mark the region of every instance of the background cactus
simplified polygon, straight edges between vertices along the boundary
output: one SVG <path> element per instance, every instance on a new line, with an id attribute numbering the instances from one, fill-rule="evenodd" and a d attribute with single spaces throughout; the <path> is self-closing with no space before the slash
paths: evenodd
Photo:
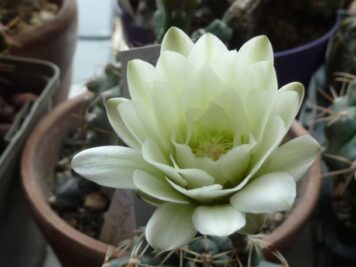
<path id="1" fill-rule="evenodd" d="M 341 169 L 349 167 L 356 159 L 356 84 L 349 83 L 346 94 L 335 98 L 333 104 L 330 109 L 330 118 L 325 126 L 325 136 L 327 145 L 326 148 L 326 153 L 330 155 L 345 159 L 345 161 L 325 158 L 332 169 Z"/>
<path id="2" fill-rule="evenodd" d="M 327 84 L 331 85 L 338 91 L 340 90 L 339 85 L 335 81 L 335 74 L 341 72 L 352 73 L 356 74 L 356 61 L 355 57 L 356 53 L 356 15 L 354 14 L 343 20 L 341 24 L 339 29 L 333 38 L 329 45 L 328 53 L 326 62 L 327 76 Z"/>
<path id="3" fill-rule="evenodd" d="M 237 234 L 230 237 L 224 237 L 198 236 L 190 243 L 171 251 L 163 252 L 154 251 L 148 244 L 144 237 L 142 230 L 139 235 L 133 239 L 122 242 L 118 248 L 124 251 L 131 248 L 130 256 L 111 259 L 107 258 L 102 267 L 124 267 L 153 266 L 172 267 L 176 266 L 189 267 L 230 266 L 242 267 L 246 266 L 255 267 L 276 267 L 282 265 L 273 264 L 263 261 L 256 242 L 248 239 L 248 236 Z"/>
<path id="4" fill-rule="evenodd" d="M 157 0 L 156 3 L 157 8 L 154 16 L 155 28 L 155 32 L 156 40 L 161 41 L 165 33 L 171 26 L 175 26 L 187 32 L 189 31 L 190 21 L 191 18 L 199 4 L 200 4 L 201 0 L 182 0 L 178 1 L 166 0 Z"/>

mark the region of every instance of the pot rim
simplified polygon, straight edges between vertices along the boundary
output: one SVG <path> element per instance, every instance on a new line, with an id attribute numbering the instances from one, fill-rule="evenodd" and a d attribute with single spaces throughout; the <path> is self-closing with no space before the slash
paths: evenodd
<path id="1" fill-rule="evenodd" d="M 36 155 L 36 147 L 40 146 L 43 139 L 47 132 L 57 120 L 63 117 L 75 107 L 82 105 L 88 98 L 89 94 L 85 93 L 77 97 L 66 101 L 59 105 L 50 113 L 43 118 L 35 128 L 28 139 L 24 149 L 21 161 L 21 180 L 25 193 L 26 197 L 29 202 L 32 212 L 46 224 L 46 228 L 61 234 L 66 241 L 72 242 L 83 249 L 104 257 L 111 245 L 104 243 L 85 234 L 68 225 L 63 219 L 59 217 L 44 198 L 39 185 L 36 180 L 36 170 L 32 160 Z M 308 177 L 305 177 L 305 185 L 303 193 L 298 199 L 285 221 L 275 229 L 272 233 L 265 236 L 263 240 L 267 245 L 263 250 L 265 255 L 269 258 L 273 257 L 273 253 L 277 248 L 281 251 L 288 247 L 312 213 L 319 196 L 322 181 L 320 156 L 319 156 L 307 173 Z M 291 128 L 294 135 L 299 136 L 309 134 L 298 121 L 294 121 Z M 121 251 L 117 251 L 114 255 L 118 255 Z"/>
<path id="2" fill-rule="evenodd" d="M 86 93 L 75 98 L 66 101 L 59 105 L 51 112 L 42 118 L 42 119 L 36 126 L 27 141 L 21 159 L 21 181 L 25 194 L 25 196 L 34 215 L 37 222 L 40 220 L 44 223 L 46 228 L 49 228 L 53 232 L 59 233 L 63 237 L 62 241 L 68 241 L 74 243 L 76 247 L 89 251 L 98 255 L 105 255 L 109 247 L 110 246 L 93 238 L 77 230 L 69 225 L 52 210 L 45 198 L 36 178 L 37 172 L 32 160 L 36 154 L 36 147 L 40 146 L 42 139 L 57 120 L 61 118 L 65 114 L 69 113 L 74 108 L 84 103 L 89 98 L 89 94 Z"/>
<path id="3" fill-rule="evenodd" d="M 312 48 L 320 45 L 326 42 L 335 34 L 339 27 L 341 20 L 340 15 L 341 17 L 341 11 L 338 11 L 335 16 L 335 21 L 332 27 L 325 33 L 312 41 L 308 42 L 292 48 L 274 52 L 274 57 L 277 58 L 288 56 L 291 54 L 294 54 L 301 53 Z"/>

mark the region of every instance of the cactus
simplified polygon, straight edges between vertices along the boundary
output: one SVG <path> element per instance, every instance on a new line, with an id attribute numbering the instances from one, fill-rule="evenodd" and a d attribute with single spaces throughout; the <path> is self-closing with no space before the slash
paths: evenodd
<path id="1" fill-rule="evenodd" d="M 266 263 L 262 258 L 258 248 L 255 243 L 257 239 L 252 241 L 246 235 L 236 234 L 229 237 L 198 236 L 190 243 L 171 251 L 159 252 L 153 250 L 148 244 L 144 236 L 142 229 L 137 236 L 130 240 L 123 241 L 118 248 L 122 252 L 131 249 L 130 256 L 111 259 L 109 254 L 102 267 L 126 267 L 153 266 L 172 267 L 176 266 L 189 267 L 196 267 L 200 266 L 204 267 L 215 266 L 241 266 L 260 267 L 267 266 L 274 267 L 282 265 Z"/>
<path id="2" fill-rule="evenodd" d="M 329 121 L 325 126 L 325 130 L 324 130 L 327 143 L 326 153 L 333 156 L 345 160 L 334 160 L 326 159 L 329 166 L 334 170 L 348 168 L 356 159 L 356 84 L 350 82 L 346 94 L 335 98 L 329 113 L 331 113 Z"/>
<path id="3" fill-rule="evenodd" d="M 199 0 L 182 0 L 178 1 L 166 0 L 157 0 L 156 3 L 157 7 L 156 11 L 154 15 L 155 28 L 155 32 L 156 40 L 160 41 L 165 33 L 171 26 L 175 26 L 187 32 L 188 32 L 190 24 L 190 20 L 196 9 L 201 1 Z"/>
<path id="4" fill-rule="evenodd" d="M 327 74 L 327 84 L 333 85 L 338 92 L 340 90 L 334 80 L 335 76 L 335 73 L 341 72 L 352 73 L 356 73 L 356 62 L 355 58 L 356 52 L 356 15 L 351 15 L 342 22 L 338 31 L 333 38 L 329 45 L 327 56 L 326 64 Z"/>
<path id="5" fill-rule="evenodd" d="M 107 118 L 105 104 L 106 100 L 113 97 L 118 97 L 120 93 L 121 87 L 120 83 L 121 79 L 121 65 L 116 66 L 112 64 L 108 64 L 105 68 L 103 75 L 87 83 L 88 90 L 93 93 L 92 97 L 87 101 L 86 118 L 86 122 L 84 131 L 87 130 L 88 145 L 89 147 L 101 145 L 108 143 L 108 136 L 110 140 L 117 140 L 117 136 L 113 133 L 112 128 Z"/>

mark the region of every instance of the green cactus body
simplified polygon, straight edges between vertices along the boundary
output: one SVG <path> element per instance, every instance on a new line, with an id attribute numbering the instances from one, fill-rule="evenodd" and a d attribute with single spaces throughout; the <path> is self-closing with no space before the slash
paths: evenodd
<path id="1" fill-rule="evenodd" d="M 257 251 L 249 245 L 247 236 L 238 234 L 232 238 L 226 237 L 198 236 L 190 243 L 184 246 L 178 248 L 172 251 L 162 252 L 154 251 L 147 243 L 142 233 L 140 236 L 135 238 L 132 245 L 130 257 L 125 257 L 111 260 L 105 263 L 102 267 L 127 267 L 150 266 L 172 267 L 176 266 L 185 267 L 196 267 L 247 266 L 254 267 L 277 266 L 281 265 L 269 265 L 263 261 Z M 239 244 L 233 245 L 237 238 Z"/>
<path id="2" fill-rule="evenodd" d="M 105 104 L 107 99 L 114 97 L 118 97 L 120 94 L 121 66 L 115 66 L 109 63 L 106 67 L 103 75 L 86 84 L 89 91 L 93 93 L 87 104 L 87 111 L 86 115 L 87 127 L 89 131 L 87 133 L 87 138 L 90 146 L 95 146 L 107 144 L 108 140 L 117 140 L 116 136 L 113 132 L 110 124 L 107 117 Z"/>
<path id="3" fill-rule="evenodd" d="M 327 147 L 326 152 L 329 154 L 344 158 L 353 163 L 356 159 L 356 84 L 349 86 L 348 90 L 346 95 L 335 98 L 333 103 L 332 110 L 334 113 L 333 118 L 325 127 L 325 135 L 327 142 Z M 348 167 L 347 164 L 340 161 L 332 160 L 326 160 L 332 169 L 340 169 Z"/>
<path id="4" fill-rule="evenodd" d="M 230 40 L 232 36 L 233 32 L 232 28 L 226 24 L 224 20 L 215 19 L 205 28 L 196 30 L 192 35 L 192 39 L 196 41 L 197 40 L 203 35 L 208 32 L 213 34 L 219 38 L 222 41 L 227 44 Z"/>
<path id="5" fill-rule="evenodd" d="M 330 42 L 328 50 L 326 62 L 327 76 L 327 83 L 332 85 L 339 91 L 338 87 L 334 80 L 335 78 L 335 73 L 341 72 L 352 73 L 356 73 L 356 61 L 355 57 L 356 53 L 356 15 L 351 15 L 342 22 L 338 31 Z"/>
<path id="6" fill-rule="evenodd" d="M 157 9 L 154 15 L 155 28 L 155 32 L 156 40 L 161 40 L 164 34 L 171 26 L 175 26 L 187 32 L 188 32 L 191 18 L 201 1 L 199 0 L 182 0 L 178 1 L 168 0 L 156 0 Z"/>

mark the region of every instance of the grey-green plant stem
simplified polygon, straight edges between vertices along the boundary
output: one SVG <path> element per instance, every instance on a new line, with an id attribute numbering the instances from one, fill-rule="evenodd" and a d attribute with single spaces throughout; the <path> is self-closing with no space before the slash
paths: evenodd
<path id="1" fill-rule="evenodd" d="M 232 25 L 236 27 L 242 24 L 247 19 L 260 3 L 260 0 L 235 0 L 230 6 L 223 16 L 222 20 L 228 25 Z"/>

